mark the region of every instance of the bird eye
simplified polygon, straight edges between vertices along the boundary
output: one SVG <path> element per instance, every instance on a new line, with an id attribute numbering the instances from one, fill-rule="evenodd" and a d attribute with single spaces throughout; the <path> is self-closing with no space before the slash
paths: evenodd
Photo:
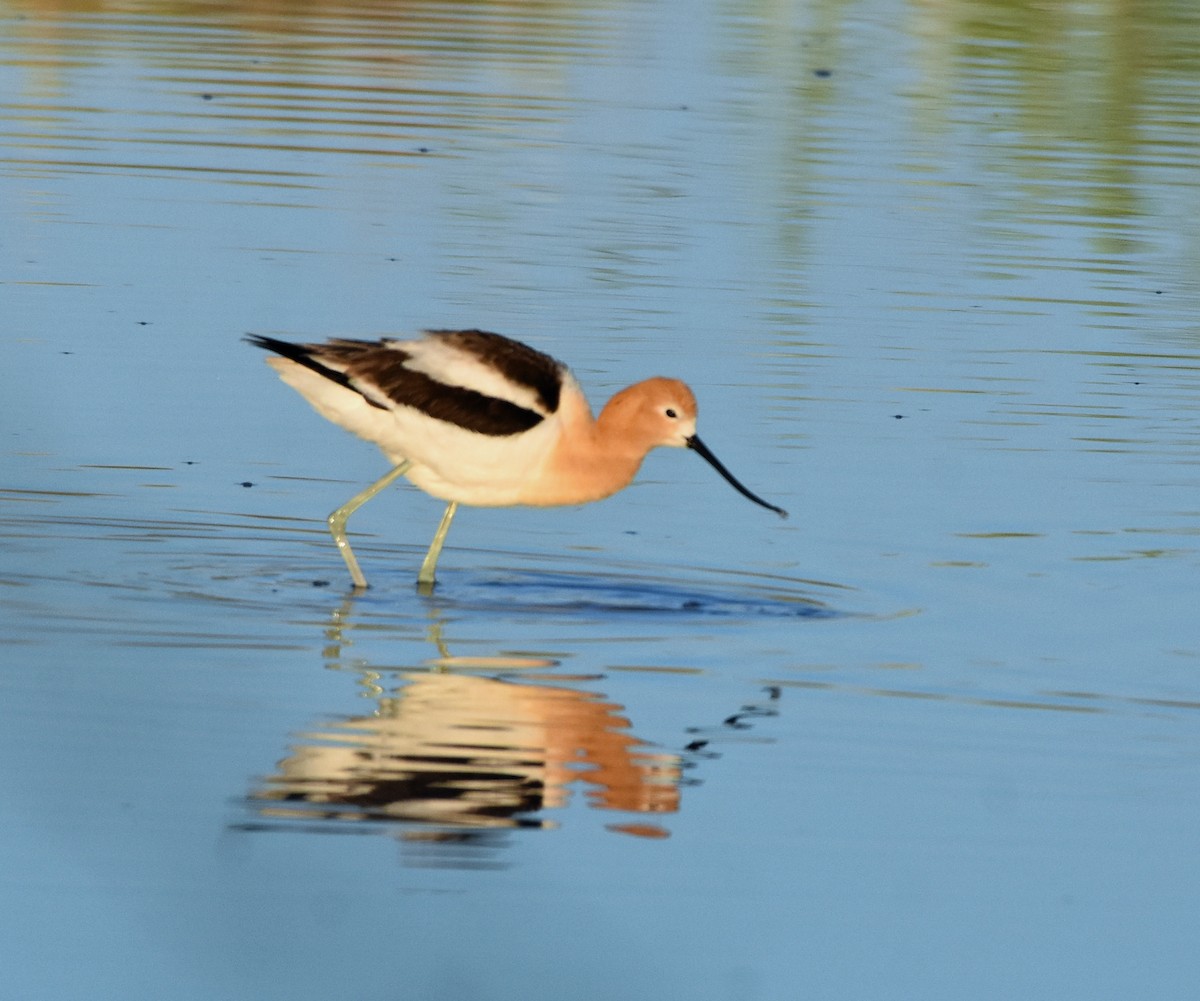
<path id="1" fill-rule="evenodd" d="M 674 419 L 678 416 L 676 412 L 673 408 L 667 408 L 665 411 L 665 415 L 669 418 Z"/>

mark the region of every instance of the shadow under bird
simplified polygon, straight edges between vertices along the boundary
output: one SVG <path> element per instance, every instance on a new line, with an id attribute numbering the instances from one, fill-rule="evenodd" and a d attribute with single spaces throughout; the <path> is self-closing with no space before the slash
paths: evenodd
<path id="1" fill-rule="evenodd" d="M 630 485 L 648 451 L 659 446 L 686 447 L 696 452 L 745 497 L 785 518 L 787 512 L 755 495 L 738 481 L 696 435 L 697 405 L 692 391 L 681 381 L 656 376 L 616 392 L 595 419 L 582 391 L 565 364 L 503 335 L 476 330 L 437 330 L 412 340 L 333 339 L 321 344 L 300 344 L 252 334 L 246 341 L 275 354 L 267 362 L 324 417 L 379 447 L 394 468 L 330 515 L 327 522 L 357 589 L 368 585 L 346 536 L 346 522 L 352 513 L 402 475 L 430 495 L 449 502 L 418 574 L 418 585 L 427 591 L 433 587 L 437 561 L 457 506 L 547 506 L 583 504 L 609 496 Z"/>

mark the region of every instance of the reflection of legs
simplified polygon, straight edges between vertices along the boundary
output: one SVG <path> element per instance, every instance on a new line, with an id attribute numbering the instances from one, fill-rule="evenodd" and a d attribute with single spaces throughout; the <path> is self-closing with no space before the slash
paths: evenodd
<path id="1" fill-rule="evenodd" d="M 404 460 L 385 475 L 330 514 L 327 520 L 332 536 L 342 555 L 350 572 L 355 588 L 365 589 L 368 585 L 349 544 L 346 534 L 346 524 L 349 516 L 402 475 L 410 468 L 409 460 Z"/>
<path id="2" fill-rule="evenodd" d="M 431 590 L 435 580 L 435 567 L 451 523 L 458 506 L 458 502 L 450 502 L 446 509 L 418 574 L 418 588 L 423 591 Z"/>

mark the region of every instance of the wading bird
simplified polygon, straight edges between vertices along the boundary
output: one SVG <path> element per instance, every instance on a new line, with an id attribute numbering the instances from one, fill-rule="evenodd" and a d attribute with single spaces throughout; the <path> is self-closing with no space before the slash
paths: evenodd
<path id="1" fill-rule="evenodd" d="M 418 586 L 427 592 L 433 586 L 437 561 L 457 506 L 578 505 L 610 496 L 630 484 L 648 452 L 658 446 L 688 447 L 710 463 L 735 489 L 754 502 L 786 518 L 786 512 L 748 491 L 696 436 L 697 405 L 692 391 L 681 381 L 656 376 L 617 392 L 595 419 L 577 382 L 561 362 L 507 337 L 478 330 L 438 330 L 413 340 L 331 340 L 322 344 L 300 344 L 254 335 L 246 340 L 275 354 L 268 361 L 284 381 L 298 391 L 322 416 L 381 448 L 394 468 L 328 516 L 328 525 L 357 589 L 368 585 L 346 536 L 348 516 L 402 475 L 430 495 L 449 502 L 418 574 Z"/>

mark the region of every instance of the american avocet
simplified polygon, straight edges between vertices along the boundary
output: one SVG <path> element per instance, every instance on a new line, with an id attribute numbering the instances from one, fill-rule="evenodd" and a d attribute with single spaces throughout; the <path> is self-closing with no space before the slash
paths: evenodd
<path id="1" fill-rule="evenodd" d="M 263 336 L 248 336 L 248 342 L 275 353 L 268 363 L 324 417 L 378 446 L 394 465 L 388 473 L 331 514 L 327 521 L 357 589 L 368 585 L 346 536 L 346 521 L 352 513 L 402 475 L 430 495 L 449 502 L 417 577 L 424 590 L 433 587 L 436 562 L 459 503 L 477 506 L 568 505 L 600 500 L 630 484 L 648 452 L 656 446 L 688 447 L 699 454 L 745 497 L 785 518 L 786 512 L 754 495 L 730 473 L 696 435 L 697 405 L 692 391 L 681 381 L 656 376 L 616 393 L 595 419 L 577 382 L 564 364 L 515 340 L 479 330 L 426 332 L 420 339 L 370 341 L 334 339 L 322 344 L 297 344 Z"/>

